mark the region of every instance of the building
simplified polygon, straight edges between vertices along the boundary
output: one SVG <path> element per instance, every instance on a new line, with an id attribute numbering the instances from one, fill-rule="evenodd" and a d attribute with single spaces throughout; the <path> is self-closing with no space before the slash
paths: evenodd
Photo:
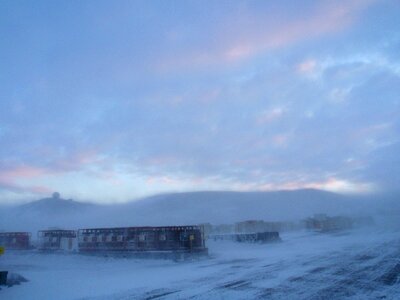
<path id="1" fill-rule="evenodd" d="M 169 253 L 173 252 L 188 253 L 207 253 L 207 248 L 205 247 L 204 230 L 203 226 L 166 226 L 164 227 L 137 227 L 105 228 L 83 229 L 78 230 L 78 244 L 79 252 L 91 253 L 94 252 L 129 252 L 138 254 L 148 252 L 160 252 Z"/>
<path id="2" fill-rule="evenodd" d="M 235 234 L 235 241 L 240 242 L 263 243 L 272 242 L 276 242 L 281 241 L 279 234 L 279 232 L 258 232 L 256 233 Z"/>
<path id="3" fill-rule="evenodd" d="M 217 234 L 230 234 L 234 232 L 234 225 L 232 224 L 221 224 L 217 225 L 212 225 L 212 226 L 210 234 L 216 235 Z"/>
<path id="4" fill-rule="evenodd" d="M 212 234 L 213 229 L 213 225 L 209 223 L 203 223 L 199 225 L 202 226 L 204 230 L 204 236 L 206 240 L 208 239 L 210 234 Z"/>
<path id="5" fill-rule="evenodd" d="M 31 248 L 31 243 L 30 239 L 31 235 L 29 232 L 0 232 L 0 246 L 2 246 L 9 250 L 27 250 Z"/>
<path id="6" fill-rule="evenodd" d="M 252 233 L 240 233 L 226 234 L 222 234 L 210 235 L 210 237 L 209 238 L 215 241 L 223 241 L 221 240 L 229 241 L 242 242 L 257 243 L 261 243 L 274 242 L 281 241 L 281 239 L 279 235 L 279 232 L 254 232 Z"/>
<path id="7" fill-rule="evenodd" d="M 353 224 L 353 220 L 351 218 L 342 216 L 338 216 L 330 217 L 324 214 L 317 214 L 313 217 L 305 220 L 305 225 L 307 229 L 315 230 L 317 231 L 324 232 L 341 230 L 348 229 L 352 228 Z"/>
<path id="8" fill-rule="evenodd" d="M 260 220 L 246 220 L 248 221 L 237 222 L 234 227 L 236 233 L 246 233 L 269 232 L 279 232 L 293 230 L 298 229 L 299 225 L 295 223 L 291 222 L 272 222 Z"/>
<path id="9" fill-rule="evenodd" d="M 235 232 L 238 233 L 252 233 L 259 232 L 264 230 L 266 226 L 265 227 L 265 222 L 261 220 L 246 220 L 248 221 L 244 221 L 235 223 Z"/>
<path id="10" fill-rule="evenodd" d="M 73 230 L 49 229 L 51 230 L 43 230 L 38 232 L 38 236 L 39 244 L 38 246 L 39 250 L 50 251 L 77 251 L 77 242 L 76 238 L 77 236 L 77 232 Z"/>

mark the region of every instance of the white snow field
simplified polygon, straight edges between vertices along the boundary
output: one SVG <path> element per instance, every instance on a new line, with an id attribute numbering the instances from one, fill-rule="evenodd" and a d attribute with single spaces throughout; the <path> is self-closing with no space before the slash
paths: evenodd
<path id="1" fill-rule="evenodd" d="M 0 292 L 0 299 L 61 299 L 187 299 L 400 299 L 399 275 L 400 271 L 400 240 L 398 232 L 369 229 L 330 234 L 300 232 L 281 235 L 283 242 L 273 244 L 243 244 L 227 241 L 208 241 L 210 257 L 198 260 L 178 262 L 166 260 L 142 260 L 130 258 L 118 258 L 87 256 L 76 254 L 43 254 L 35 252 L 7 253 L 0 258 L 0 269 L 5 269 L 23 276 L 30 281 L 8 288 L 3 286 Z"/>

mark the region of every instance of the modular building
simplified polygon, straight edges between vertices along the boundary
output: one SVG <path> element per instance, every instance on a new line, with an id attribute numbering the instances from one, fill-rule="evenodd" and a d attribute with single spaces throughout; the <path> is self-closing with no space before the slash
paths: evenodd
<path id="1" fill-rule="evenodd" d="M 66 230 L 56 229 L 54 230 L 43 230 L 38 232 L 39 250 L 50 251 L 77 251 L 77 243 L 76 239 L 77 235 L 77 232 L 73 230 Z"/>
<path id="2" fill-rule="evenodd" d="M 235 223 L 235 233 L 246 233 L 269 232 L 279 232 L 292 230 L 300 228 L 299 224 L 292 222 L 271 222 L 260 220 L 249 220 Z"/>
<path id="3" fill-rule="evenodd" d="M 0 232 L 0 246 L 2 246 L 9 250 L 27 250 L 31 248 L 31 243 L 30 239 L 31 235 L 29 232 Z"/>
<path id="4" fill-rule="evenodd" d="M 147 252 L 160 253 L 192 253 L 207 254 L 207 248 L 205 247 L 204 232 L 203 226 L 166 226 L 164 227 L 137 227 L 105 228 L 83 229 L 78 230 L 78 244 L 79 252 L 91 253 L 94 252 L 120 252 L 125 253 L 129 252 L 138 254 Z"/>
<path id="5" fill-rule="evenodd" d="M 227 240 L 239 242 L 260 243 L 265 243 L 270 242 L 281 241 L 279 234 L 279 232 L 258 232 L 254 233 L 244 233 L 224 234 L 210 235 L 210 239 L 215 240 L 213 241 L 223 240 Z"/>
<path id="6" fill-rule="evenodd" d="M 235 234 L 235 240 L 238 242 L 246 242 L 259 243 L 263 243 L 281 241 L 279 234 L 279 232 L 259 232 L 255 233 Z"/>
<path id="7" fill-rule="evenodd" d="M 352 219 L 348 217 L 340 216 L 330 217 L 324 214 L 318 214 L 314 216 L 314 217 L 306 219 L 305 222 L 306 228 L 309 229 L 322 232 L 327 232 L 332 231 L 343 230 L 352 228 L 353 224 L 353 220 Z"/>

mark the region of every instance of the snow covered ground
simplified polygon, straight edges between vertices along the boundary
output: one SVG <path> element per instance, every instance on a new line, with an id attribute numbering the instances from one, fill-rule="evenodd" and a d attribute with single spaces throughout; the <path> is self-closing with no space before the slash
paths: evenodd
<path id="1" fill-rule="evenodd" d="M 0 268 L 23 276 L 30 281 L 10 288 L 1 288 L 0 299 L 88 299 L 92 300 L 111 299 L 268 299 L 400 299 L 400 240 L 398 232 L 382 231 L 375 229 L 370 229 L 330 234 L 321 234 L 305 232 L 282 234 L 283 242 L 274 244 L 241 244 L 228 241 L 208 242 L 210 258 L 193 261 L 176 262 L 165 260 L 146 260 L 84 256 L 80 255 L 27 253 L 8 253 L 0 258 Z"/>

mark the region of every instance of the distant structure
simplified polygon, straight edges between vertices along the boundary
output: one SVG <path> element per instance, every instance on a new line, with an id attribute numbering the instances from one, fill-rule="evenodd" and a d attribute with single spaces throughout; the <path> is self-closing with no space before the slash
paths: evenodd
<path id="1" fill-rule="evenodd" d="M 39 244 L 39 250 L 50 251 L 77 251 L 77 243 L 76 239 L 77 235 L 77 232 L 73 230 L 50 229 L 48 230 L 42 230 L 38 232 Z"/>
<path id="2" fill-rule="evenodd" d="M 6 249 L 13 250 L 26 250 L 30 249 L 30 240 L 31 234 L 28 232 L 0 232 L 0 245 L 5 247 Z"/>
<path id="3" fill-rule="evenodd" d="M 234 229 L 236 234 L 247 233 L 270 232 L 274 232 L 287 231 L 297 229 L 298 225 L 292 222 L 268 222 L 261 220 L 248 220 L 244 221 L 235 223 L 235 228 Z"/>
<path id="4" fill-rule="evenodd" d="M 279 232 L 256 232 L 258 233 L 253 233 L 235 234 L 234 239 L 235 241 L 240 242 L 261 243 L 274 242 L 281 241 L 279 234 Z"/>
<path id="5" fill-rule="evenodd" d="M 267 228 L 267 223 L 261 220 L 246 220 L 248 221 L 244 221 L 235 223 L 235 232 L 238 233 L 254 233 L 266 230 Z M 273 230 L 276 228 L 268 228 L 268 230 Z"/>
<path id="6" fill-rule="evenodd" d="M 213 234 L 208 237 L 214 241 L 225 240 L 233 241 L 237 242 L 258 243 L 266 243 L 277 242 L 281 241 L 281 239 L 279 235 L 279 232 L 256 232 L 254 233 L 242 233 L 220 234 Z"/>
<path id="7" fill-rule="evenodd" d="M 166 226 L 164 227 L 134 227 L 112 228 L 105 228 L 83 229 L 78 230 L 78 244 L 79 252 L 93 253 L 94 252 L 129 252 L 138 254 L 151 253 L 166 254 L 170 253 L 175 254 L 195 253 L 200 254 L 207 254 L 209 250 L 205 247 L 204 230 L 203 226 Z"/>
<path id="8" fill-rule="evenodd" d="M 213 229 L 213 225 L 210 223 L 201 223 L 203 224 L 199 224 L 199 226 L 202 226 L 204 230 L 204 238 L 207 240 L 208 239 L 210 234 L 212 234 Z"/>
<path id="9" fill-rule="evenodd" d="M 212 225 L 210 229 L 209 227 L 210 233 L 208 234 L 230 234 L 234 232 L 234 225 L 232 224 L 221 224 L 217 225 Z"/>
<path id="10" fill-rule="evenodd" d="M 58 199 L 56 200 L 60 199 L 60 193 L 59 192 L 55 192 L 52 194 L 52 198 L 54 199 Z"/>
<path id="11" fill-rule="evenodd" d="M 338 216 L 331 217 L 324 214 L 316 214 L 311 218 L 307 218 L 305 221 L 305 225 L 307 229 L 309 229 L 322 232 L 326 232 L 338 230 L 342 230 L 349 229 L 353 227 L 353 221 L 350 217 Z"/>

